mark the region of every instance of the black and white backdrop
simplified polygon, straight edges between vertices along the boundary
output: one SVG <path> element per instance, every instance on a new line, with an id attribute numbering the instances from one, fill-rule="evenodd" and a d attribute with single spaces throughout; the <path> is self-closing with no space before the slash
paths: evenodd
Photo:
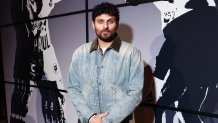
<path id="1" fill-rule="evenodd" d="M 218 28 L 217 13 L 215 14 L 209 10 L 199 13 L 200 10 L 195 13 L 190 9 L 184 8 L 188 0 L 161 1 L 139 0 L 141 4 L 131 3 L 133 1 L 117 0 L 108 0 L 119 6 L 120 12 L 120 24 L 118 32 L 123 40 L 133 44 L 141 50 L 146 67 L 150 67 L 149 76 L 145 75 L 145 95 L 145 102 L 171 107 L 164 110 L 157 110 L 163 108 L 155 108 L 158 113 L 156 120 L 168 123 L 184 123 L 189 120 L 195 120 L 200 122 L 211 123 L 218 121 L 215 117 L 217 117 L 217 79 L 216 75 L 218 55 L 216 45 Z M 81 44 L 92 40 L 96 37 L 91 25 L 91 12 L 83 11 L 86 9 L 91 9 L 97 4 L 107 0 L 11 0 L 7 0 L 0 4 L 0 25 L 3 62 L 4 79 L 5 84 L 8 122 L 13 123 L 18 121 L 28 123 L 47 123 L 58 122 L 77 123 L 77 117 L 76 112 L 65 91 L 65 87 L 66 79 L 73 51 Z M 153 106 L 152 110 L 145 109 L 146 111 L 139 114 L 147 118 L 140 122 L 155 122 Z M 215 6 L 216 1 L 208 0 L 209 6 Z M 136 112 L 135 121 L 131 121 L 138 123 Z M 166 43 L 169 39 L 174 44 Z M 178 69 L 174 70 L 176 64 Z M 186 26 L 187 22 L 190 25 Z M 177 109 L 180 111 L 173 111 Z"/>

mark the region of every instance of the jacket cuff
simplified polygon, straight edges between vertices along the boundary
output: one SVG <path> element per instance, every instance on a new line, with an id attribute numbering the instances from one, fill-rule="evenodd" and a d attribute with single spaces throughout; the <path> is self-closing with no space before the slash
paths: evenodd
<path id="1" fill-rule="evenodd" d="M 90 122 L 90 121 L 93 117 L 94 116 L 98 114 L 95 113 L 89 117 L 88 122 Z"/>
<path id="2" fill-rule="evenodd" d="M 82 123 L 89 123 L 90 118 L 95 114 L 95 112 L 89 111 L 89 112 L 81 116 Z"/>

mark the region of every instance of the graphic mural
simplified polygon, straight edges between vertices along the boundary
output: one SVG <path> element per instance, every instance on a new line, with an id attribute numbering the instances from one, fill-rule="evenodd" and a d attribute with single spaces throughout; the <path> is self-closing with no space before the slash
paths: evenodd
<path id="1" fill-rule="evenodd" d="M 217 38 L 218 28 L 218 13 L 216 7 L 210 7 L 207 0 L 189 0 L 181 1 L 186 4 L 178 4 L 178 0 L 174 0 L 174 5 L 176 5 L 175 17 L 171 22 L 166 24 L 164 20 L 162 25 L 165 25 L 164 32 L 165 41 L 156 59 L 156 65 L 154 73 L 155 77 L 161 80 L 164 80 L 166 76 L 168 71 L 170 71 L 165 83 L 161 90 L 161 95 L 157 102 L 158 105 L 170 106 L 174 106 L 178 108 L 202 112 L 213 113 L 216 109 L 217 100 L 211 100 L 216 97 L 217 85 L 217 80 L 216 71 L 218 67 L 216 64 L 218 60 L 217 58 L 218 54 L 216 49 L 218 37 Z M 207 117 L 199 115 L 181 112 L 182 116 L 180 118 L 178 122 L 189 123 L 206 123 L 206 119 Z M 162 108 L 157 108 L 155 114 L 155 123 L 162 123 L 162 117 L 165 110 L 166 123 L 173 123 L 173 113 L 166 110 Z M 178 5 L 183 8 L 183 12 L 181 12 L 182 9 L 178 7 Z M 180 12 L 176 15 L 179 10 Z M 168 16 L 163 16 L 166 18 Z"/>
<path id="2" fill-rule="evenodd" d="M 32 89 L 31 85 L 36 85 L 40 87 L 39 89 L 41 96 L 41 107 L 45 123 L 65 123 L 64 110 L 64 94 L 57 90 L 59 89 L 63 89 L 63 82 L 61 72 L 56 58 L 54 49 L 51 43 L 48 24 L 48 19 L 40 19 L 49 15 L 51 11 L 54 7 L 55 3 L 59 2 L 59 0 L 13 0 L 11 4 L 12 19 L 14 23 L 22 22 L 22 24 L 15 24 L 16 38 L 16 51 L 14 69 L 14 77 L 15 85 L 11 100 L 11 110 L 10 123 L 25 123 L 25 118 L 29 108 L 28 104 L 31 97 Z"/>
<path id="3" fill-rule="evenodd" d="M 139 1 L 137 2 L 147 1 L 147 3 L 139 4 L 134 3 L 133 6 L 129 6 L 119 7 L 121 17 L 119 33 L 123 34 L 128 42 L 140 49 L 145 63 L 151 68 L 145 72 L 150 75 L 145 82 L 153 80 L 153 84 L 147 83 L 146 91 L 152 90 L 149 97 L 150 101 L 158 105 L 188 110 L 189 112 L 176 111 L 165 108 L 157 108 L 140 105 L 139 108 L 143 108 L 143 111 L 138 113 L 142 116 L 136 116 L 136 111 L 134 118 L 130 123 L 214 123 L 218 122 L 217 118 L 196 114 L 201 112 L 218 115 L 217 95 L 218 91 L 217 77 L 216 73 L 218 60 L 217 42 L 218 38 L 218 9 L 215 7 L 218 0 L 108 0 L 115 4 L 123 4 L 124 2 Z M 78 118 L 75 110 L 66 93 L 59 90 L 65 90 L 64 86 L 73 51 L 78 46 L 86 42 L 86 29 L 85 13 L 80 13 L 65 15 L 61 17 L 45 19 L 44 17 L 73 12 L 77 12 L 85 9 L 85 0 L 76 0 L 70 1 L 62 0 L 8 0 L 1 4 L 0 8 L 4 15 L 0 17 L 9 18 L 2 24 L 13 23 L 12 25 L 0 28 L 1 36 L 3 56 L 4 77 L 5 81 L 14 84 L 7 83 L 5 84 L 8 123 L 64 123 L 69 122 L 76 123 Z M 106 0 L 89 0 L 89 10 L 95 5 Z M 94 39 L 95 33 L 92 29 L 90 20 L 89 31 L 89 39 Z M 1 25 L 3 18 L 0 18 Z"/>

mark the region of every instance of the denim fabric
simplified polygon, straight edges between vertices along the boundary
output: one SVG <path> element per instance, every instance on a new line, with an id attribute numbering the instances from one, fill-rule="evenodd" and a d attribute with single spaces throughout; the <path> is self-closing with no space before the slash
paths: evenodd
<path id="1" fill-rule="evenodd" d="M 122 41 L 117 37 L 115 42 L 120 42 L 120 47 L 116 51 L 116 48 L 111 47 L 107 49 L 103 54 L 99 48 L 93 50 L 89 50 L 96 41 L 85 44 L 76 49 L 73 55 L 68 77 L 67 86 L 68 95 L 76 108 L 80 119 L 82 123 L 87 123 L 89 118 L 95 113 L 102 113 L 109 112 L 109 115 L 103 118 L 103 123 L 119 123 L 130 114 L 134 111 L 135 107 L 140 103 L 142 95 L 142 91 L 144 80 L 144 67 L 143 62 L 140 51 L 134 47 L 130 44 Z"/>

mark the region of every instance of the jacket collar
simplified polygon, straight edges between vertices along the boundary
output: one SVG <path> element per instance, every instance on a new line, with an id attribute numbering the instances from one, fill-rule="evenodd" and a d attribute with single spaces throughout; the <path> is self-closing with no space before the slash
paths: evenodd
<path id="1" fill-rule="evenodd" d="M 119 52 L 121 45 L 122 42 L 121 41 L 117 33 L 115 37 L 116 38 L 114 38 L 110 47 L 110 48 L 115 50 L 115 51 Z M 91 45 L 90 52 L 90 53 L 93 52 L 93 51 L 98 49 L 98 45 L 97 36 L 92 43 Z"/>

